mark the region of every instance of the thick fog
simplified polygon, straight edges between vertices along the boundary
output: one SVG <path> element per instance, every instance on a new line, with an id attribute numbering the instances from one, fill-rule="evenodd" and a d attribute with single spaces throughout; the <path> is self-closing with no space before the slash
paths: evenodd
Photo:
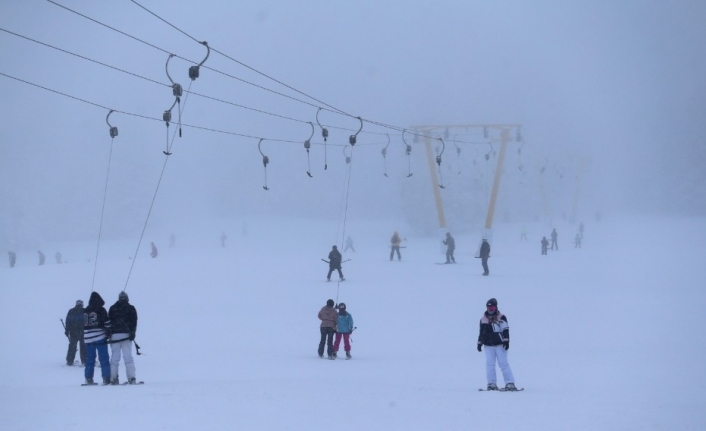
<path id="1" fill-rule="evenodd" d="M 207 222 L 220 235 L 218 220 L 246 221 L 268 215 L 350 221 L 384 218 L 423 232 L 438 227 L 424 139 L 413 135 L 427 131 L 442 159 L 434 173 L 445 188 L 441 191 L 449 227 L 469 231 L 482 228 L 499 152 L 500 129 L 491 127 L 486 138 L 482 125 L 511 125 L 495 220 L 530 221 L 569 218 L 580 220 L 620 213 L 706 215 L 706 141 L 703 129 L 706 118 L 706 4 L 702 1 L 449 1 L 275 1 L 239 2 L 207 0 L 198 2 L 138 1 L 162 20 L 131 1 L 4 1 L 0 15 L 0 45 L 4 60 L 0 68 L 0 248 L 32 250 L 46 242 L 74 239 L 95 240 L 105 197 L 103 233 L 110 238 L 138 239 L 150 209 L 149 228 L 161 232 L 180 231 Z M 185 90 L 167 128 L 161 117 L 175 101 L 165 68 L 170 53 L 169 76 Z M 189 67 L 205 58 L 207 49 L 189 36 L 213 48 L 194 82 L 188 76 Z M 355 147 L 347 144 L 360 126 L 357 116 L 364 120 Z M 404 127 L 412 152 L 407 157 L 401 131 Z M 324 143 L 316 117 L 331 133 Z M 303 146 L 312 131 L 309 121 L 315 126 L 309 154 Z M 110 124 L 119 130 L 112 140 L 106 118 L 111 108 Z M 178 128 L 181 107 L 182 135 L 171 138 Z M 170 141 L 172 156 L 163 155 Z M 440 125 L 431 131 L 418 126 Z"/>

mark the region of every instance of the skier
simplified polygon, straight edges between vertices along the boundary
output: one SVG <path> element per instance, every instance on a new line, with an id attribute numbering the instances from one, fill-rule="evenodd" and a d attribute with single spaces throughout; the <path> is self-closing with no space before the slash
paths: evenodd
<path id="1" fill-rule="evenodd" d="M 158 255 L 158 251 L 156 246 L 153 241 L 152 243 L 151 241 L 151 251 L 150 255 L 152 258 L 156 258 Z"/>
<path id="2" fill-rule="evenodd" d="M 82 300 L 77 300 L 74 307 L 67 312 L 65 324 L 65 334 L 69 340 L 69 344 L 66 357 L 67 365 L 71 366 L 74 362 L 77 349 L 75 344 L 79 343 L 80 358 L 81 364 L 86 365 L 86 349 L 84 339 L 84 309 Z"/>
<path id="3" fill-rule="evenodd" d="M 223 247 L 225 247 L 225 242 L 228 237 L 227 236 L 224 232 L 223 231 L 220 237 L 221 245 Z"/>
<path id="4" fill-rule="evenodd" d="M 175 243 L 176 239 L 174 234 L 172 232 L 169 238 L 169 248 L 173 248 L 175 247 Z"/>
<path id="5" fill-rule="evenodd" d="M 583 237 L 584 229 L 584 225 L 582 221 L 579 226 L 579 233 L 581 237 L 581 240 Z"/>
<path id="6" fill-rule="evenodd" d="M 394 260 L 393 259 L 393 256 L 395 252 L 397 253 L 398 261 L 401 261 L 401 255 L 399 250 L 400 248 L 401 241 L 402 241 L 400 236 L 397 231 L 394 231 L 393 235 L 390 240 L 391 244 L 390 261 Z"/>
<path id="7" fill-rule="evenodd" d="M 8 253 L 9 263 L 11 268 L 15 266 L 16 262 L 16 256 L 15 252 L 11 251 L 8 251 Z"/>
<path id="8" fill-rule="evenodd" d="M 551 249 L 554 250 L 555 245 L 558 252 L 558 245 L 557 241 L 558 235 L 555 228 L 553 228 L 553 230 L 551 234 Z"/>
<path id="9" fill-rule="evenodd" d="M 335 244 L 328 256 L 329 260 L 329 270 L 327 276 L 327 281 L 330 281 L 332 272 L 337 269 L 339 275 L 340 281 L 345 281 L 342 271 L 341 265 L 342 257 L 341 253 L 337 250 L 337 246 Z"/>
<path id="10" fill-rule="evenodd" d="M 126 370 L 127 380 L 128 384 L 136 384 L 135 369 L 134 362 L 131 351 L 132 343 L 135 338 L 138 317 L 135 307 L 129 303 L 129 297 L 125 291 L 121 291 L 118 297 L 118 301 L 110 307 L 109 316 L 111 323 L 111 348 L 110 379 L 111 384 L 115 385 L 119 384 L 119 380 L 118 375 L 121 352 L 123 356 Z"/>
<path id="11" fill-rule="evenodd" d="M 446 234 L 446 238 L 447 239 L 443 240 L 443 244 L 447 245 L 446 258 L 446 264 L 452 263 L 456 263 L 455 260 L 454 256 L 453 256 L 455 248 L 455 241 L 451 234 L 447 232 Z"/>
<path id="12" fill-rule="evenodd" d="M 94 384 L 93 380 L 96 356 L 96 353 L 99 357 L 102 376 L 104 385 L 110 384 L 110 366 L 107 342 L 110 337 L 110 333 L 111 323 L 107 312 L 104 307 L 105 302 L 99 294 L 95 291 L 91 293 L 88 306 L 84 311 L 84 340 L 86 344 L 86 361 L 85 374 L 86 384 Z"/>
<path id="13" fill-rule="evenodd" d="M 39 263 L 39 265 L 44 265 L 45 261 L 45 255 L 40 251 L 38 251 Z"/>
<path id="14" fill-rule="evenodd" d="M 61 253 L 59 252 L 58 251 L 55 255 L 56 262 L 57 264 L 61 264 L 63 263 L 63 259 Z"/>
<path id="15" fill-rule="evenodd" d="M 350 248 L 354 253 L 355 251 L 355 250 L 353 246 L 353 241 L 351 237 L 349 235 L 346 239 L 346 245 L 344 249 L 344 253 L 345 252 Z"/>
<path id="16" fill-rule="evenodd" d="M 549 243 L 545 236 L 544 236 L 541 242 L 541 254 L 543 255 L 547 255 L 547 252 Z"/>
<path id="17" fill-rule="evenodd" d="M 521 230 L 521 242 L 525 242 L 528 241 L 527 236 L 526 226 L 524 225 L 522 225 Z"/>
<path id="18" fill-rule="evenodd" d="M 478 353 L 482 351 L 482 347 L 485 346 L 486 364 L 487 390 L 498 390 L 495 365 L 496 361 L 501 370 L 506 385 L 504 390 L 509 391 L 513 391 L 517 390 L 514 383 L 514 378 L 509 364 L 507 360 L 507 351 L 509 348 L 509 328 L 506 316 L 501 313 L 497 307 L 497 300 L 491 297 L 486 304 L 486 310 L 481 319 L 477 344 Z"/>
<path id="19" fill-rule="evenodd" d="M 480 250 L 480 255 L 484 271 L 483 276 L 489 275 L 489 270 L 487 262 L 490 255 L 490 245 L 487 240 L 484 238 L 481 245 Z"/>
<path id="20" fill-rule="evenodd" d="M 332 341 L 337 323 L 338 323 L 338 316 L 334 307 L 334 300 L 328 299 L 325 307 L 322 307 L 318 314 L 318 318 L 321 320 L 320 331 L 321 336 L 318 351 L 319 358 L 323 358 L 324 348 L 325 344 L 327 347 L 327 351 L 328 359 L 335 359 Z"/>
<path id="21" fill-rule="evenodd" d="M 351 359 L 350 349 L 351 351 L 350 336 L 354 327 L 353 319 L 351 314 L 347 312 L 345 303 L 341 302 L 338 306 L 338 317 L 334 343 L 333 346 L 333 356 L 337 358 L 337 353 L 339 349 L 341 338 L 344 340 L 344 349 L 346 353 L 346 358 Z"/>
<path id="22" fill-rule="evenodd" d="M 575 242 L 575 248 L 581 248 L 581 243 L 582 239 L 580 233 L 577 233 L 575 239 L 574 244 Z"/>

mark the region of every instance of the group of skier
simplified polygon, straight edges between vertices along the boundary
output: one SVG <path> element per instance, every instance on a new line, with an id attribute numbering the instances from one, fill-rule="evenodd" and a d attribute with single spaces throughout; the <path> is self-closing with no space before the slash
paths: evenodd
<path id="1" fill-rule="evenodd" d="M 541 241 L 541 254 L 546 256 L 550 246 L 552 251 L 556 248 L 557 252 L 559 248 L 558 245 L 558 234 L 555 227 L 550 234 L 551 242 L 551 246 L 545 235 Z M 575 248 L 581 248 L 582 240 L 583 240 L 584 226 L 583 222 L 580 222 L 578 230 L 575 236 L 574 242 Z"/>
<path id="2" fill-rule="evenodd" d="M 69 344 L 66 359 L 68 366 L 74 365 L 77 348 L 77 343 L 80 348 L 80 361 L 85 366 L 84 373 L 85 381 L 84 385 L 94 385 L 94 374 L 96 361 L 98 357 L 103 385 L 119 385 L 119 379 L 118 374 L 121 355 L 124 360 L 127 378 L 126 384 L 137 384 L 132 348 L 136 333 L 138 316 L 135 307 L 129 303 L 129 297 L 125 291 L 121 291 L 118 296 L 118 300 L 106 311 L 105 302 L 98 292 L 93 291 L 91 295 L 87 307 L 83 309 L 83 300 L 77 300 L 75 306 L 69 310 L 66 317 L 65 334 L 69 340 Z M 111 348 L 110 356 L 108 350 L 109 344 Z"/>
<path id="3" fill-rule="evenodd" d="M 341 339 L 343 339 L 346 359 L 351 359 L 351 340 L 350 336 L 355 328 L 352 315 L 347 312 L 346 304 L 342 302 L 335 306 L 334 299 L 329 299 L 319 312 L 317 317 L 321 320 L 320 327 L 320 332 L 321 336 L 318 348 L 318 354 L 320 358 L 324 358 L 324 350 L 325 346 L 328 359 L 333 360 L 337 358 L 337 353 L 339 350 Z"/>

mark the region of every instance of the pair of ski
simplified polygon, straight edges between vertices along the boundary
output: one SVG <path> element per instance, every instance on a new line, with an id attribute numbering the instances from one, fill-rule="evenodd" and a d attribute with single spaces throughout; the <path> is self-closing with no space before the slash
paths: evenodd
<path id="1" fill-rule="evenodd" d="M 95 386 L 99 385 L 104 386 L 119 386 L 117 385 L 112 385 L 111 383 L 101 384 L 95 382 L 93 383 L 84 383 L 80 385 L 83 386 Z M 132 383 L 132 385 L 140 385 L 144 384 L 144 381 L 139 381 L 135 383 Z M 129 382 L 124 382 L 118 385 L 122 386 L 130 385 L 130 383 Z"/>
<path id="2" fill-rule="evenodd" d="M 455 264 L 456 264 L 455 260 L 454 262 L 445 262 L 435 263 L 438 265 Z"/>
<path id="3" fill-rule="evenodd" d="M 517 392 L 525 390 L 523 389 L 525 388 L 509 389 L 504 388 L 492 389 L 487 389 L 479 388 L 479 391 L 484 391 L 491 392 L 495 391 L 500 392 Z"/>

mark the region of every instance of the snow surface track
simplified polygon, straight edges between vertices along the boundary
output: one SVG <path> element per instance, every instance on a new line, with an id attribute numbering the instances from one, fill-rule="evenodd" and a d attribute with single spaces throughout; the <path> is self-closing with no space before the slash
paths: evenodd
<path id="1" fill-rule="evenodd" d="M 147 384 L 137 387 L 81 387 L 83 368 L 63 366 L 66 344 L 59 321 L 77 299 L 89 299 L 94 244 L 57 244 L 69 264 L 37 266 L 32 252 L 18 253 L 18 267 L 0 266 L 0 339 L 4 340 L 0 363 L 0 430 L 79 429 L 90 421 L 103 431 L 131 429 L 172 430 L 452 430 L 488 428 L 514 430 L 587 430 L 706 429 L 702 389 L 706 383 L 705 298 L 706 221 L 702 219 L 651 219 L 587 221 L 583 249 L 572 249 L 575 226 L 558 224 L 560 250 L 541 257 L 539 241 L 551 228 L 528 224 L 529 243 L 519 243 L 519 225 L 497 225 L 488 277 L 482 277 L 480 261 L 473 256 L 479 237 L 456 235 L 458 265 L 433 265 L 443 259 L 435 238 L 417 236 L 399 229 L 408 240 L 402 262 L 389 262 L 388 238 L 399 225 L 380 223 L 349 223 L 347 230 L 355 240 L 356 253 L 344 254 L 346 283 L 325 282 L 327 267 L 321 260 L 332 246 L 336 224 L 307 220 L 249 220 L 249 238 L 231 236 L 225 249 L 218 246 L 221 225 L 177 234 L 177 248 L 166 248 L 166 231 L 158 259 L 148 258 L 148 246 L 141 249 L 127 291 L 139 314 L 138 342 L 144 355 L 136 357 L 137 376 Z M 500 310 L 508 315 L 511 331 L 510 362 L 522 393 L 485 393 L 484 355 L 475 351 L 478 321 L 488 298 L 497 297 Z M 358 328 L 353 337 L 353 361 L 318 359 L 318 311 L 328 298 L 336 299 L 337 287 L 340 301 L 346 302 Z M 96 288 L 110 306 L 125 283 L 134 241 L 102 243 Z M 228 232 L 239 232 L 240 222 L 233 222 Z"/>

